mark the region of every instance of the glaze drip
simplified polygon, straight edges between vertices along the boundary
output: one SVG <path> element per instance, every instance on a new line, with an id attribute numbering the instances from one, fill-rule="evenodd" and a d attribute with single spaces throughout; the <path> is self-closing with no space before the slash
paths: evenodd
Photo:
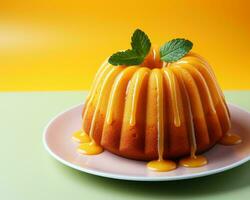
<path id="1" fill-rule="evenodd" d="M 240 136 L 236 134 L 230 133 L 226 133 L 222 138 L 219 143 L 223 145 L 234 145 L 242 143 L 242 140 Z"/>
<path id="2" fill-rule="evenodd" d="M 176 167 L 176 163 L 170 160 L 156 160 L 148 162 L 147 167 L 151 170 L 159 172 L 165 172 L 170 171 L 176 169 L 177 165 Z"/>
<path id="3" fill-rule="evenodd" d="M 92 97 L 95 90 L 96 92 L 96 88 L 100 81 L 100 77 L 101 78 L 103 74 L 102 74 L 105 69 L 108 65 L 111 65 L 108 63 L 108 59 L 106 59 L 102 64 L 98 70 L 95 77 L 89 93 L 86 99 L 87 102 L 91 96 Z"/>
<path id="4" fill-rule="evenodd" d="M 156 82 L 157 96 L 157 122 L 158 140 L 158 154 L 159 160 L 163 160 L 164 146 L 164 131 L 163 114 L 163 85 L 162 76 L 160 72 L 158 71 L 157 70 L 154 74 Z"/>
<path id="5" fill-rule="evenodd" d="M 90 128 L 89 135 L 92 141 L 93 139 L 94 130 L 95 126 L 97 117 L 97 115 L 100 109 L 101 104 L 104 94 L 106 88 L 105 87 L 110 80 L 114 74 L 114 73 L 119 71 L 120 70 L 118 66 L 117 68 L 112 68 L 106 76 L 103 82 L 99 95 L 96 105 L 95 110 L 93 116 L 93 117 Z"/>
<path id="6" fill-rule="evenodd" d="M 145 68 L 141 68 L 140 71 L 139 69 L 135 75 L 136 76 L 134 82 L 134 84 L 131 83 L 132 86 L 134 86 L 133 89 L 132 100 L 131 109 L 130 126 L 135 126 L 136 122 L 137 107 L 138 101 L 139 96 L 142 84 L 143 81 L 145 77 L 148 73 L 148 70 L 145 71 Z"/>
<path id="7" fill-rule="evenodd" d="M 87 96 L 86 104 L 86 108 L 83 114 L 82 119 L 84 122 L 86 119 L 86 117 L 89 112 L 89 110 L 90 106 L 93 101 L 96 94 L 97 90 L 100 85 L 103 78 L 108 71 L 112 69 L 111 65 L 108 65 L 106 68 L 106 65 L 103 65 L 103 68 L 101 68 L 99 76 L 96 77 L 97 80 L 96 81 L 93 85 L 93 88 L 89 94 L 88 98 Z"/>
<path id="8" fill-rule="evenodd" d="M 189 97 L 186 86 L 185 85 L 182 76 L 180 76 L 180 82 L 182 86 L 183 90 L 183 95 L 184 95 L 187 102 L 187 114 L 188 118 L 186 119 L 187 121 L 188 133 L 190 145 L 190 157 L 194 158 L 197 155 L 195 155 L 197 148 L 195 133 L 193 121 L 193 116 L 192 112 L 191 105 Z"/>
<path id="9" fill-rule="evenodd" d="M 107 110 L 106 121 L 109 126 L 112 122 L 113 121 L 114 107 L 118 100 L 122 87 L 127 86 L 129 81 L 131 77 L 135 72 L 138 68 L 139 67 L 133 66 L 129 67 L 128 67 L 121 72 L 116 79 L 113 86 L 110 94 L 110 98 Z"/>
<path id="10" fill-rule="evenodd" d="M 191 168 L 195 167 L 199 167 L 203 166 L 207 164 L 207 160 L 206 157 L 202 156 L 203 155 L 199 155 L 197 156 L 184 158 L 180 160 L 179 164 L 182 166 L 187 167 L 191 167 Z"/>
<path id="11" fill-rule="evenodd" d="M 147 167 L 152 170 L 161 172 L 164 171 L 168 171 L 172 170 L 176 168 L 176 163 L 172 161 L 168 160 L 164 160 L 163 156 L 164 150 L 164 123 L 163 118 L 164 120 L 163 106 L 164 108 L 163 99 L 163 84 L 162 75 L 160 71 L 161 70 L 153 70 L 154 75 L 156 83 L 157 99 L 157 122 L 158 142 L 157 146 L 158 152 L 158 160 L 152 161 L 147 164 Z"/>
<path id="12" fill-rule="evenodd" d="M 96 143 L 93 139 L 91 142 L 85 143 L 80 144 L 80 145 L 77 150 L 79 150 L 77 151 L 83 154 L 90 155 L 94 155 L 99 154 L 103 152 L 103 148 L 100 145 L 96 144 Z"/>
<path id="13" fill-rule="evenodd" d="M 181 125 L 180 116 L 178 105 L 177 96 L 176 90 L 175 77 L 172 71 L 168 68 L 164 69 L 164 72 L 166 76 L 170 89 L 171 95 L 171 104 L 173 109 L 174 119 L 174 123 L 176 127 L 179 127 Z"/>
<path id="14" fill-rule="evenodd" d="M 77 142 L 82 143 L 86 143 L 91 141 L 91 140 L 88 134 L 83 131 L 84 130 L 81 130 L 74 132 L 72 138 L 74 140 Z"/>
<path id="15" fill-rule="evenodd" d="M 133 93 L 132 104 L 131 113 L 130 124 L 131 126 L 135 126 L 136 122 L 136 115 L 137 105 L 139 94 L 140 87 L 139 86 L 139 77 L 140 77 L 138 73 L 136 75 L 134 90 Z"/>

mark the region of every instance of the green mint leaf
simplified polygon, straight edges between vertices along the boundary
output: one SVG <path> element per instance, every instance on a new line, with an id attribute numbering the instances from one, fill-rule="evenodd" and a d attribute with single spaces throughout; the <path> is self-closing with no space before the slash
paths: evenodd
<path id="1" fill-rule="evenodd" d="M 160 48 L 160 56 L 162 61 L 169 62 L 174 62 L 178 60 L 188 53 L 192 48 L 193 44 L 191 41 L 183 39 L 181 39 L 177 38 L 179 39 L 174 39 L 166 43 L 162 46 Z"/>
<path id="2" fill-rule="evenodd" d="M 138 65 L 142 63 L 149 52 L 151 47 L 151 43 L 147 35 L 142 31 L 138 29 L 136 29 L 131 39 L 131 43 L 132 51 L 131 49 L 124 51 L 118 52 L 114 54 L 109 58 L 108 62 L 113 65 L 117 66 L 118 65 L 124 65 L 129 66 L 134 65 Z"/>
<path id="3" fill-rule="evenodd" d="M 151 47 L 151 43 L 148 37 L 142 30 L 138 29 L 136 29 L 131 39 L 131 43 L 132 49 L 140 55 L 145 57 L 148 53 L 149 52 Z"/>
<path id="4" fill-rule="evenodd" d="M 127 51 L 119 52 L 118 52 L 114 54 L 109 58 L 108 62 L 113 65 L 117 66 L 118 65 L 124 65 L 129 66 L 134 65 L 138 65 L 142 63 L 144 59 L 144 57 L 140 55 L 138 55 L 138 53 L 133 50 L 125 50 Z"/>

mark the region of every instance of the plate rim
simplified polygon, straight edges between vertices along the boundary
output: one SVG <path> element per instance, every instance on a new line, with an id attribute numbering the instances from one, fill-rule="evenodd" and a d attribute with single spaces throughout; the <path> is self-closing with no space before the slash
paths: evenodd
<path id="1" fill-rule="evenodd" d="M 250 160 L 250 155 L 241 160 L 229 165 L 208 171 L 199 172 L 194 174 L 190 174 L 178 176 L 169 177 L 165 176 L 150 177 L 136 176 L 128 176 L 115 173 L 97 171 L 97 170 L 88 169 L 74 164 L 65 160 L 52 151 L 47 143 L 46 138 L 48 131 L 49 128 L 56 119 L 66 113 L 72 110 L 84 105 L 84 103 L 82 103 L 70 107 L 60 112 L 50 119 L 43 131 L 42 138 L 42 142 L 45 149 L 50 155 L 51 156 L 61 163 L 67 166 L 82 172 L 88 173 L 89 174 L 107 178 L 122 180 L 133 181 L 172 181 L 190 179 L 202 177 L 220 173 L 221 172 L 226 171 L 241 165 L 245 163 Z M 231 103 L 226 103 L 232 107 L 233 107 L 250 115 L 250 112 L 239 106 Z"/>

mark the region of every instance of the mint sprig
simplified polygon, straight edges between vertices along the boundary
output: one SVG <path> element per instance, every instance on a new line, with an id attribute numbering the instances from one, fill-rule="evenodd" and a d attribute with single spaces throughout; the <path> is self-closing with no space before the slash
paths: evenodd
<path id="1" fill-rule="evenodd" d="M 138 65 L 142 63 L 149 52 L 151 47 L 151 43 L 148 37 L 142 30 L 138 29 L 133 33 L 133 35 L 131 39 L 131 45 L 132 49 L 129 49 L 125 51 L 121 51 L 114 54 L 109 58 L 108 62 L 113 65 L 117 66 L 118 65 L 124 65 L 129 66 L 134 65 Z"/>
<path id="2" fill-rule="evenodd" d="M 160 57 L 162 61 L 169 62 L 174 62 L 178 60 L 188 53 L 192 48 L 193 44 L 191 41 L 184 39 L 176 38 L 178 39 L 174 39 L 166 43 L 162 46 L 160 48 Z"/>

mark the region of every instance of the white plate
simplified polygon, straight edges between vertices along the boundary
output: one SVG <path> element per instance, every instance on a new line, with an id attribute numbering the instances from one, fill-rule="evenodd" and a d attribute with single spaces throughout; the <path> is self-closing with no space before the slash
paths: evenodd
<path id="1" fill-rule="evenodd" d="M 167 172 L 155 172 L 151 171 L 146 168 L 146 162 L 131 160 L 120 157 L 106 151 L 98 155 L 90 156 L 79 154 L 76 150 L 78 144 L 71 139 L 72 133 L 80 129 L 81 125 L 81 119 L 82 105 L 78 105 L 58 115 L 52 119 L 45 129 L 43 139 L 46 150 L 56 159 L 66 165 L 75 169 L 88 173 L 100 176 L 117 179 L 141 181 L 164 181 L 186 179 L 210 175 L 224 171 L 235 167 L 247 162 L 250 158 L 250 113 L 245 111 L 238 107 L 233 105 L 229 105 L 232 118 L 232 132 L 242 135 L 243 143 L 235 146 L 227 146 L 217 145 L 207 152 L 205 154 L 209 162 L 206 166 L 195 168 L 191 168 L 179 167 L 175 170 Z"/>

